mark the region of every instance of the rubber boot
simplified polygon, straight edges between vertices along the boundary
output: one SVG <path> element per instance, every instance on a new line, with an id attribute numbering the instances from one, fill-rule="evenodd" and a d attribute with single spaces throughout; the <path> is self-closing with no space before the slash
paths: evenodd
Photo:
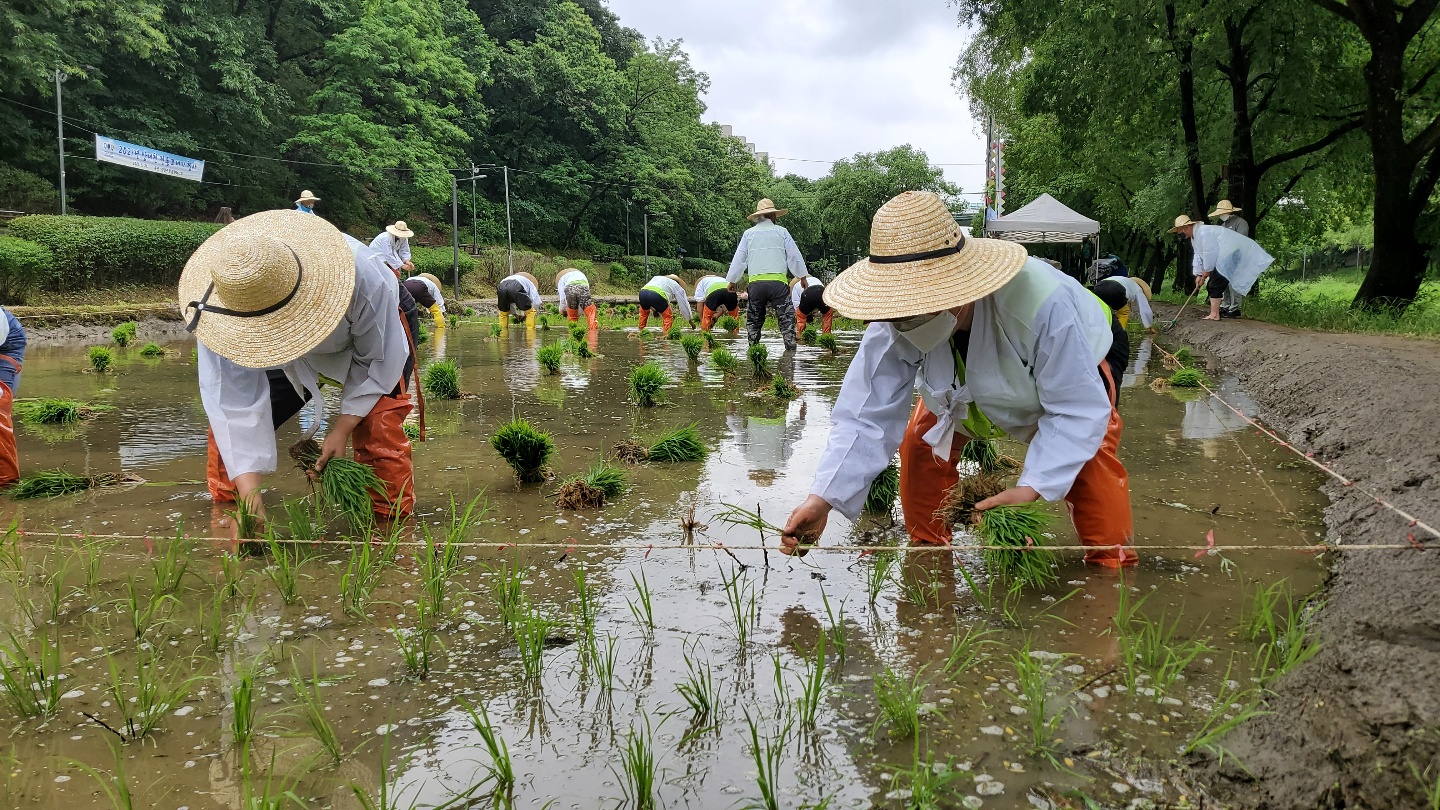
<path id="1" fill-rule="evenodd" d="M 19 480 L 18 456 L 13 425 L 13 394 L 8 386 L 0 384 L 0 487 L 12 485 Z"/>
<path id="2" fill-rule="evenodd" d="M 566 307 L 566 316 L 569 321 L 573 323 L 577 323 L 579 319 L 579 311 L 575 309 Z"/>
<path id="3" fill-rule="evenodd" d="M 716 320 L 715 313 L 710 307 L 702 304 L 701 320 L 700 331 L 705 332 L 710 331 L 715 320 Z"/>
<path id="4" fill-rule="evenodd" d="M 535 309 L 531 308 L 525 312 L 525 327 L 527 331 L 532 331 L 536 328 L 537 313 Z"/>
<path id="5" fill-rule="evenodd" d="M 822 333 L 829 334 L 832 332 L 833 324 L 834 312 L 833 307 L 830 312 L 827 312 L 822 315 Z"/>
<path id="6" fill-rule="evenodd" d="M 661 314 L 662 324 L 662 333 L 668 335 L 673 326 L 674 320 L 674 313 L 673 309 L 668 309 Z"/>
<path id="7" fill-rule="evenodd" d="M 213 430 L 207 428 L 207 485 L 214 503 L 234 503 L 237 498 L 237 492 L 234 485 L 227 472 L 213 435 Z"/>
<path id="8" fill-rule="evenodd" d="M 645 329 L 649 318 L 650 310 L 646 308 L 642 308 L 639 313 L 638 327 L 641 331 Z"/>
<path id="9" fill-rule="evenodd" d="M 414 511 L 414 477 L 411 444 L 403 429 L 403 424 L 412 407 L 409 393 L 403 393 L 395 397 L 385 396 L 380 398 L 372 410 L 356 427 L 351 436 L 355 460 L 372 468 L 384 484 L 386 493 L 371 493 L 372 509 L 378 518 L 407 517 Z"/>
<path id="10" fill-rule="evenodd" d="M 584 312 L 586 319 L 587 329 L 592 332 L 598 330 L 599 326 L 598 321 L 598 307 L 593 303 L 585 308 Z M 572 318 L 572 320 L 577 320 L 577 318 Z"/>
<path id="11" fill-rule="evenodd" d="M 508 312 L 502 311 L 499 316 L 499 323 L 503 334 L 504 333 L 508 333 L 510 322 L 510 316 Z"/>
<path id="12" fill-rule="evenodd" d="M 795 326 L 796 334 L 803 332 L 807 324 L 807 319 L 806 314 L 798 310 L 795 313 L 795 318 L 796 322 Z"/>

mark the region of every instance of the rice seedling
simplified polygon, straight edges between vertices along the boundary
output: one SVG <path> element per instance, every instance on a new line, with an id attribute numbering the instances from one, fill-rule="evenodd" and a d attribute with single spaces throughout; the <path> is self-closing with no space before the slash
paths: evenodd
<path id="1" fill-rule="evenodd" d="M 716 348 L 717 344 L 712 331 L 702 331 L 700 335 L 704 343 L 705 350 L 712 351 Z"/>
<path id="2" fill-rule="evenodd" d="M 652 342 L 656 340 L 656 335 L 654 332 L 647 330 L 641 330 L 638 334 L 639 340 L 642 342 Z"/>
<path id="3" fill-rule="evenodd" d="M 1140 671 L 1148 672 L 1157 697 L 1169 692 L 1188 666 L 1197 658 L 1210 649 L 1206 641 L 1194 639 L 1181 640 L 1177 637 L 1180 617 L 1168 623 L 1163 615 L 1159 620 L 1133 619 L 1120 633 L 1121 660 L 1119 668 L 1129 690 L 1136 690 Z"/>
<path id="4" fill-rule="evenodd" d="M 598 644 L 589 645 L 591 649 L 590 656 L 596 677 L 602 692 L 608 693 L 613 690 L 614 681 L 618 665 L 618 645 L 619 639 L 613 634 L 607 633 L 603 647 Z"/>
<path id="5" fill-rule="evenodd" d="M 294 792 L 299 779 L 294 776 L 281 776 L 277 782 L 276 753 L 272 748 L 270 762 L 262 780 L 256 770 L 247 750 L 242 748 L 241 753 L 243 757 L 240 768 L 240 807 L 244 810 L 286 810 L 290 808 L 304 808 L 308 803 Z"/>
<path id="6" fill-rule="evenodd" d="M 708 454 L 708 449 L 699 435 L 698 422 L 677 429 L 663 435 L 646 451 L 646 458 L 653 461 L 666 462 L 692 462 L 704 460 Z"/>
<path id="7" fill-rule="evenodd" d="M 672 326 L 672 328 L 665 332 L 664 338 L 668 341 L 681 341 L 684 336 L 681 326 Z"/>
<path id="8" fill-rule="evenodd" d="M 710 360 L 713 365 L 717 370 L 726 375 L 731 375 L 736 373 L 739 368 L 739 362 L 730 350 L 722 346 L 713 349 L 711 353 Z"/>
<path id="9" fill-rule="evenodd" d="M 1175 352 L 1175 358 L 1184 366 L 1189 366 L 1195 361 L 1195 357 L 1192 347 L 1184 346 Z"/>
<path id="10" fill-rule="evenodd" d="M 165 356 L 165 349 L 155 342 L 147 342 L 141 349 L 139 353 L 142 357 L 149 358 L 159 358 Z"/>
<path id="11" fill-rule="evenodd" d="M 594 639 L 596 619 L 599 611 L 599 605 L 594 587 L 589 582 L 587 565 L 578 562 L 570 570 L 571 578 L 575 585 L 575 592 L 571 602 L 571 610 L 575 632 L 582 639 Z"/>
<path id="12" fill-rule="evenodd" d="M 550 318 L 548 314 L 543 314 L 538 317 L 537 322 L 538 328 L 541 330 L 548 331 L 551 327 Z"/>
<path id="13" fill-rule="evenodd" d="M 597 355 L 584 338 L 577 340 L 572 340 L 570 344 L 570 350 L 578 360 L 588 360 L 596 357 Z"/>
<path id="14" fill-rule="evenodd" d="M 421 440 L 421 430 L 419 424 L 415 422 L 411 422 L 407 421 L 402 424 L 402 429 L 408 441 L 415 442 Z"/>
<path id="15" fill-rule="evenodd" d="M 387 499 L 386 487 L 371 467 L 348 458 L 337 457 L 329 459 L 319 476 L 321 494 L 324 502 L 340 513 L 358 534 L 368 530 L 374 519 L 373 498 Z M 320 447 L 314 440 L 303 440 L 290 449 L 290 455 L 306 470 L 312 470 L 319 459 Z"/>
<path id="16" fill-rule="evenodd" d="M 90 489 L 92 484 L 90 478 L 73 474 L 57 469 L 38 472 L 21 478 L 7 490 L 7 496 L 18 500 L 60 496 Z"/>
<path id="17" fill-rule="evenodd" d="M 968 629 L 962 634 L 957 626 L 950 650 L 941 666 L 941 671 L 947 676 L 952 678 L 969 671 L 988 657 L 984 649 L 998 642 L 991 638 L 995 631 L 974 626 Z"/>
<path id="18" fill-rule="evenodd" d="M 294 604 L 299 598 L 299 583 L 302 568 L 310 560 L 299 545 L 287 543 L 281 544 L 272 532 L 267 535 L 266 542 L 271 558 L 271 563 L 264 569 L 266 575 L 275 585 L 283 604 L 288 605 Z"/>
<path id="19" fill-rule="evenodd" d="M 826 637 L 823 633 L 819 638 L 806 667 L 802 680 L 800 693 L 795 702 L 797 714 L 802 727 L 811 730 L 815 728 L 819 709 L 825 696 L 825 683 L 827 675 Z"/>
<path id="20" fill-rule="evenodd" d="M 872 729 L 873 738 L 883 726 L 888 726 L 891 736 L 904 738 L 914 735 L 919 727 L 923 695 L 926 685 L 923 679 L 923 666 L 913 677 L 907 677 L 891 670 L 887 665 L 874 677 L 874 695 L 881 710 Z"/>
<path id="21" fill-rule="evenodd" d="M 602 460 L 590 468 L 586 473 L 566 479 L 556 492 L 557 497 L 556 504 L 558 508 L 575 510 L 600 508 L 622 496 L 626 489 L 625 473 L 619 468 Z"/>
<path id="22" fill-rule="evenodd" d="M 639 407 L 652 407 L 659 403 L 662 389 L 671 382 L 668 373 L 660 366 L 653 362 L 646 362 L 634 368 L 630 373 L 628 380 L 632 399 Z"/>
<path id="23" fill-rule="evenodd" d="M 23 423 L 35 425 L 71 424 L 92 418 L 102 412 L 113 410 L 113 406 L 97 405 L 73 399 L 55 398 L 22 398 L 14 401 L 12 411 Z"/>
<path id="24" fill-rule="evenodd" d="M 738 330 L 740 323 L 738 317 L 727 315 L 720 318 L 718 324 L 721 330 L 726 332 L 733 333 Z"/>
<path id="25" fill-rule="evenodd" d="M 421 382 L 425 394 L 435 399 L 458 399 L 461 394 L 458 367 L 454 359 L 443 359 L 430 362 L 423 370 Z"/>
<path id="26" fill-rule="evenodd" d="M 781 806 L 779 783 L 784 752 L 789 738 L 791 726 L 788 722 L 778 729 L 776 736 L 762 741 L 759 734 L 757 724 L 746 709 L 745 718 L 748 730 L 752 757 L 757 772 L 756 785 L 760 795 L 747 806 L 747 810 L 778 810 Z"/>
<path id="27" fill-rule="evenodd" d="M 247 746 L 255 732 L 257 719 L 256 690 L 256 677 L 262 665 L 260 658 L 245 662 L 237 662 L 234 681 L 229 690 L 231 709 L 231 726 L 232 740 L 237 749 Z"/>
<path id="28" fill-rule="evenodd" d="M 1279 623 L 1279 634 L 1261 646 L 1257 659 L 1256 673 L 1262 684 L 1267 686 L 1301 664 L 1311 659 L 1319 652 L 1321 645 L 1319 641 L 1311 638 L 1310 632 L 1311 600 L 1303 600 L 1297 604 L 1287 599 L 1285 603 L 1285 612 Z"/>
<path id="29" fill-rule="evenodd" d="M 76 542 L 71 544 L 83 574 L 83 587 L 86 593 L 92 593 L 96 591 L 102 579 L 103 566 L 107 559 L 108 546 L 84 544 Z"/>
<path id="30" fill-rule="evenodd" d="M 1206 384 L 1207 380 L 1201 372 L 1192 368 L 1182 368 L 1173 373 L 1168 380 L 1170 386 L 1180 388 L 1195 388 Z"/>
<path id="31" fill-rule="evenodd" d="M 23 718 L 40 717 L 51 717 L 56 714 L 61 697 L 59 634 L 58 627 L 53 634 L 44 631 L 35 633 L 37 649 L 33 651 L 8 630 L 9 644 L 0 644 L 0 695 L 15 713 Z"/>
<path id="32" fill-rule="evenodd" d="M 438 804 L 421 803 L 420 795 L 425 785 L 417 785 L 415 792 L 407 796 L 399 781 L 409 769 L 413 757 L 408 755 L 392 766 L 390 733 L 381 734 L 380 775 L 378 796 L 371 793 L 369 789 L 352 781 L 347 786 L 361 810 L 442 810 L 458 810 L 478 806 L 474 794 L 483 786 L 483 782 L 474 784 Z M 509 796 L 493 793 L 494 807 L 509 810 L 513 805 Z M 297 798 L 297 806 L 302 808 L 310 806 Z M 258 810 L 247 806 L 244 810 Z"/>
<path id="33" fill-rule="evenodd" d="M 1059 581 L 1053 552 L 1040 548 L 1044 530 L 1049 526 L 1051 518 L 1041 505 L 1033 503 L 995 507 L 982 512 L 978 532 L 986 545 L 1000 548 L 985 548 L 984 555 L 987 566 L 993 575 L 1003 575 L 1011 581 L 1034 587 L 1042 587 Z"/>
<path id="34" fill-rule="evenodd" d="M 113 353 L 108 347 L 100 346 L 94 346 L 89 348 L 87 354 L 90 365 L 93 371 L 97 373 L 106 373 L 113 365 Z"/>
<path id="35" fill-rule="evenodd" d="M 374 591 L 378 585 L 385 566 L 382 551 L 369 542 L 362 541 L 354 544 L 345 570 L 341 575 L 339 581 L 342 608 L 345 613 L 354 617 L 363 619 Z"/>
<path id="36" fill-rule="evenodd" d="M 338 765 L 344 760 L 346 753 L 335 728 L 326 715 L 327 708 L 321 690 L 323 682 L 312 661 L 313 676 L 307 679 L 292 658 L 290 683 L 302 721 L 321 748 L 330 757 L 332 765 Z"/>
<path id="37" fill-rule="evenodd" d="M 704 349 L 707 341 L 698 334 L 685 334 L 680 339 L 681 346 L 690 362 L 694 363 L 698 362 L 701 353 Z"/>
<path id="38" fill-rule="evenodd" d="M 787 379 L 781 374 L 776 374 L 772 380 L 770 392 L 776 399 L 784 401 L 792 400 L 799 396 L 801 392 Z"/>
<path id="39" fill-rule="evenodd" d="M 524 419 L 518 417 L 497 429 L 491 438 L 491 446 L 511 468 L 521 483 L 534 483 L 546 480 L 548 469 L 548 464 L 554 452 L 555 446 L 550 434 L 539 430 Z"/>
<path id="40" fill-rule="evenodd" d="M 648 581 L 642 571 L 638 579 L 632 571 L 630 575 L 636 591 L 636 599 L 632 600 L 627 597 L 627 603 L 632 614 L 641 627 L 646 637 L 650 639 L 654 639 L 655 623 L 651 592 L 648 585 Z"/>
<path id="41" fill-rule="evenodd" d="M 559 372 L 565 349 L 563 343 L 557 342 L 543 346 L 537 350 L 537 360 L 542 369 L 548 374 L 555 374 Z"/>
<path id="42" fill-rule="evenodd" d="M 504 327 L 498 323 L 491 323 L 489 334 L 491 338 L 496 338 L 501 337 L 504 331 Z"/>
<path id="43" fill-rule="evenodd" d="M 587 327 L 583 324 L 577 322 L 570 325 L 569 332 L 571 340 L 579 342 L 584 342 L 587 336 Z"/>
<path id="44" fill-rule="evenodd" d="M 283 500 L 281 505 L 286 517 L 286 524 L 291 541 L 300 544 L 313 544 L 324 538 L 324 516 L 321 511 L 317 500 L 310 498 L 292 498 Z M 237 501 L 237 512 L 247 509 Z M 242 515 L 237 515 L 237 524 L 241 522 Z"/>
<path id="45" fill-rule="evenodd" d="M 228 628 L 225 589 L 222 585 L 215 588 L 208 602 L 202 600 L 197 607 L 196 627 L 201 639 L 200 652 L 212 655 L 218 654 L 224 647 L 228 637 Z"/>
<path id="46" fill-rule="evenodd" d="M 881 591 L 893 578 L 893 571 L 897 561 L 897 553 L 892 550 L 885 549 L 876 551 L 869 555 L 870 562 L 865 572 L 865 581 L 868 604 L 873 608 Z"/>
<path id="47" fill-rule="evenodd" d="M 117 733 L 132 741 L 145 738 L 159 728 L 166 716 L 187 699 L 194 684 L 202 679 L 197 676 L 185 677 L 164 671 L 155 653 L 143 654 L 137 664 L 132 688 L 130 679 L 125 678 L 113 657 L 107 657 L 111 678 L 108 692 L 121 714 L 122 724 Z"/>
<path id="48" fill-rule="evenodd" d="M 1066 659 L 1044 661 L 1032 655 L 1028 640 L 1013 654 L 1012 661 L 1016 671 L 1016 698 L 1024 703 L 1025 721 L 1029 724 L 1027 745 L 1028 753 L 1052 763 L 1057 762 L 1057 732 L 1067 713 L 1067 706 L 1056 707 L 1057 702 L 1062 702 L 1073 692 L 1058 694 L 1052 691 L 1050 684 Z"/>
<path id="49" fill-rule="evenodd" d="M 896 500 L 899 494 L 899 468 L 895 462 L 891 461 L 871 483 L 863 508 L 863 513 L 875 515 L 891 515 Z"/>
<path id="50" fill-rule="evenodd" d="M 486 781 L 493 782 L 496 795 L 508 795 L 513 789 L 516 779 L 513 762 L 506 743 L 496 730 L 483 703 L 472 705 L 460 697 L 458 702 L 469 717 L 490 759 L 487 769 Z"/>
<path id="51" fill-rule="evenodd" d="M 914 564 L 920 560 L 913 554 L 907 558 L 907 562 L 896 581 L 904 600 L 908 603 L 917 607 L 930 608 L 938 608 L 943 604 L 942 591 L 946 588 L 937 571 L 928 565 Z"/>
<path id="52" fill-rule="evenodd" d="M 517 618 L 512 622 L 512 630 L 519 652 L 524 679 L 531 684 L 539 683 L 544 671 L 544 655 L 551 633 L 559 625 L 556 621 L 544 615 L 539 608 L 527 603 L 519 610 Z"/>
<path id="53" fill-rule="evenodd" d="M 495 578 L 491 586 L 491 593 L 503 623 L 507 628 L 513 626 L 526 602 L 523 586 L 524 574 L 517 561 L 506 563 L 490 571 Z"/>
<path id="54" fill-rule="evenodd" d="M 196 543 L 185 536 L 182 529 L 177 529 L 176 536 L 169 542 L 165 544 L 162 553 L 151 557 L 151 565 L 153 577 L 153 589 L 155 593 L 164 595 L 179 593 L 184 577 L 188 571 L 191 555 Z"/>
<path id="55" fill-rule="evenodd" d="M 390 633 L 395 640 L 406 668 L 407 676 L 413 681 L 424 681 L 428 676 L 433 660 L 436 635 L 434 630 L 421 615 L 417 621 L 417 625 L 414 629 L 391 626 Z M 417 613 L 422 614 L 427 610 L 424 602 L 417 602 Z"/>
<path id="56" fill-rule="evenodd" d="M 767 347 L 762 343 L 757 343 L 749 347 L 747 354 L 747 359 L 752 364 L 753 376 L 757 379 L 767 379 L 771 376 L 767 365 L 769 356 Z"/>
<path id="57" fill-rule="evenodd" d="M 818 338 L 817 342 L 819 347 L 832 354 L 838 354 L 838 342 L 835 336 L 830 333 L 823 333 Z"/>
<path id="58" fill-rule="evenodd" d="M 233 553 L 227 551 L 220 555 L 221 570 L 223 582 L 222 587 L 224 598 L 228 599 L 238 595 L 240 582 L 244 576 L 244 572 L 241 568 L 241 562 L 240 557 Z"/>
<path id="59" fill-rule="evenodd" d="M 954 767 L 952 762 L 941 763 L 921 756 L 918 736 L 914 744 L 913 763 L 911 769 L 896 769 L 894 785 L 904 785 L 903 790 L 908 792 L 904 806 L 908 810 L 944 810 L 955 807 L 966 806 L 959 792 L 950 785 L 968 775 L 964 772 Z"/>
<path id="60" fill-rule="evenodd" d="M 793 718 L 793 707 L 790 695 L 790 687 L 786 676 L 789 671 L 782 654 L 779 650 L 774 650 L 770 653 L 772 664 L 772 698 L 775 704 L 777 718 Z"/>
<path id="61" fill-rule="evenodd" d="M 1257 585 L 1251 593 L 1251 600 L 1242 614 L 1241 631 L 1244 638 L 1248 641 L 1259 641 L 1264 638 L 1273 643 L 1283 632 L 1282 622 L 1277 610 L 1281 603 L 1289 601 L 1288 580 L 1280 580 L 1267 587 Z"/>
<path id="62" fill-rule="evenodd" d="M 1202 748 L 1214 755 L 1223 763 L 1224 757 L 1230 752 L 1217 742 L 1236 728 L 1252 719 L 1272 713 L 1261 709 L 1263 691 L 1253 688 L 1241 689 L 1238 683 L 1231 678 L 1233 659 L 1227 665 L 1226 672 L 1214 701 L 1201 724 L 1190 737 L 1181 751 L 1181 755 L 1189 755 Z"/>
<path id="63" fill-rule="evenodd" d="M 709 663 L 699 664 L 689 655 L 689 649 L 682 653 L 686 665 L 687 673 L 685 679 L 677 685 L 676 689 L 691 710 L 693 722 L 702 722 L 711 718 L 720 708 L 719 691 L 716 686 L 712 669 Z"/>
<path id="64" fill-rule="evenodd" d="M 743 652 L 750 634 L 754 630 L 759 618 L 759 606 L 753 583 L 743 576 L 743 570 L 733 567 L 729 578 L 721 575 L 726 600 L 729 607 L 733 626 L 740 646 Z"/>
<path id="65" fill-rule="evenodd" d="M 122 607 L 134 633 L 134 639 L 141 640 L 154 628 L 168 622 L 166 615 L 170 605 L 179 602 L 173 595 L 154 593 L 142 597 L 141 592 L 136 583 L 136 579 L 132 576 L 126 583 L 126 599 L 122 601 Z"/>
<path id="66" fill-rule="evenodd" d="M 138 331 L 138 324 L 132 320 L 118 325 L 112 330 L 111 335 L 113 341 L 120 347 L 124 347 L 135 341 Z"/>
<path id="67" fill-rule="evenodd" d="M 621 769 L 616 775 L 624 792 L 626 806 L 641 810 L 652 810 L 659 805 L 656 792 L 659 785 L 659 777 L 652 733 L 647 716 L 644 727 L 640 727 L 632 723 L 623 748 L 620 753 Z"/>
<path id="68" fill-rule="evenodd" d="M 105 773 L 77 760 L 69 760 L 71 764 L 86 773 L 99 785 L 110 805 L 115 810 L 133 810 L 136 806 L 135 798 L 130 789 L 128 777 L 124 768 L 125 756 L 119 743 L 106 740 L 111 750 L 114 764 L 114 773 Z"/>
<path id="69" fill-rule="evenodd" d="M 799 336 L 799 341 L 805 345 L 815 345 L 819 334 L 819 331 L 814 325 L 807 325 L 801 332 Z"/>
<path id="70" fill-rule="evenodd" d="M 1413 776 L 1418 783 L 1424 796 L 1425 805 L 1428 810 L 1440 810 L 1440 779 L 1436 778 L 1432 772 L 1433 768 L 1428 768 L 1423 772 L 1412 762 L 1406 761 Z"/>
<path id="71" fill-rule="evenodd" d="M 832 607 L 832 603 L 822 585 L 821 589 L 822 605 L 826 614 L 827 625 L 825 633 L 839 658 L 843 661 L 846 657 L 845 606 L 845 599 L 840 600 L 838 607 Z"/>

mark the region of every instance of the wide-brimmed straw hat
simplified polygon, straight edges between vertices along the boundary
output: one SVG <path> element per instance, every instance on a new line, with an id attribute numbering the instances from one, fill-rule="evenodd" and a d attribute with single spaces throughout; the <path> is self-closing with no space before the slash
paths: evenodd
<path id="1" fill-rule="evenodd" d="M 776 208 L 773 202 L 768 198 L 762 198 L 757 204 L 755 212 L 747 217 L 750 221 L 755 222 L 765 215 L 773 213 L 778 217 L 783 217 L 788 213 L 788 209 L 782 209 Z"/>
<path id="2" fill-rule="evenodd" d="M 321 198 L 317 197 L 309 190 L 303 190 L 301 195 L 295 202 L 298 204 L 310 202 L 318 202 Z"/>
<path id="3" fill-rule="evenodd" d="M 1214 218 L 1225 215 L 1237 213 L 1244 209 L 1233 206 L 1229 200 L 1221 200 L 1213 211 L 1209 213 L 1208 218 Z"/>
<path id="4" fill-rule="evenodd" d="M 442 287 L 440 280 L 435 275 L 428 273 L 418 273 L 415 277 L 427 280 L 438 289 Z"/>
<path id="5" fill-rule="evenodd" d="M 1029 256 L 1022 244 L 1005 240 L 966 237 L 942 200 L 932 192 L 909 191 L 890 200 L 877 211 L 871 225 L 870 256 L 852 265 L 825 287 L 824 301 L 844 316 L 861 320 L 889 320 L 929 314 L 970 303 L 994 292 L 1015 277 Z"/>
<path id="6" fill-rule="evenodd" d="M 557 285 L 562 277 L 567 274 L 573 272 L 581 272 L 578 268 L 570 267 L 557 271 L 555 275 L 555 282 Z"/>
<path id="7" fill-rule="evenodd" d="M 207 239 L 188 260 L 179 280 L 178 297 L 187 328 L 212 351 L 246 368 L 267 368 L 282 366 L 310 352 L 332 333 L 350 304 L 356 281 L 354 254 L 342 233 L 324 219 L 293 210 L 276 210 L 257 213 L 234 221 Z"/>
<path id="8" fill-rule="evenodd" d="M 385 230 L 393 236 L 407 239 L 413 237 L 414 233 L 403 220 L 398 220 L 392 225 L 386 226 Z"/>
<path id="9" fill-rule="evenodd" d="M 1147 301 L 1151 300 L 1152 296 L 1152 291 L 1148 282 L 1142 278 L 1136 277 L 1131 277 L 1131 280 L 1141 289 L 1144 296 Z"/>
<path id="10" fill-rule="evenodd" d="M 676 274 L 670 274 L 665 277 L 670 279 L 683 286 L 685 283 L 682 277 Z"/>
<path id="11" fill-rule="evenodd" d="M 539 286 L 538 281 L 535 276 L 528 272 L 522 272 L 524 271 L 514 274 L 515 275 L 527 279 L 538 291 Z"/>
<path id="12" fill-rule="evenodd" d="M 1192 225 L 1204 224 L 1191 219 L 1187 214 L 1182 214 L 1177 216 L 1174 222 L 1174 226 L 1166 231 L 1169 233 L 1177 233 L 1183 228 Z"/>

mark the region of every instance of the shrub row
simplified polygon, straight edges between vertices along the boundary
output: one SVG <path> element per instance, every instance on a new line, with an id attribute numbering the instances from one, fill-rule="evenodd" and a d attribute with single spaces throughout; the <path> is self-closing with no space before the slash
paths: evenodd
<path id="1" fill-rule="evenodd" d="M 415 265 L 416 273 L 432 273 L 445 284 L 452 282 L 454 265 L 454 248 L 411 246 L 411 261 Z M 462 251 L 459 255 L 459 270 L 463 277 L 475 271 L 479 265 L 476 258 Z"/>
<path id="2" fill-rule="evenodd" d="M 699 271 L 700 275 L 714 275 L 725 276 L 730 268 L 728 264 L 710 259 L 686 257 L 682 261 L 682 266 L 687 270 Z"/>
<path id="3" fill-rule="evenodd" d="M 47 247 L 38 243 L 12 236 L 0 236 L 0 303 L 9 304 L 24 303 L 26 296 L 39 282 L 54 277 L 54 256 Z"/>
<path id="4" fill-rule="evenodd" d="M 610 279 L 612 283 L 642 284 L 654 276 L 661 275 L 681 274 L 684 269 L 680 260 L 653 256 L 649 257 L 649 270 L 647 276 L 646 259 L 642 256 L 623 256 L 610 266 Z"/>
<path id="5" fill-rule="evenodd" d="M 34 215 L 16 218 L 9 225 L 11 235 L 45 246 L 53 256 L 51 271 L 39 280 L 40 284 L 59 290 L 120 283 L 176 284 L 187 259 L 206 239 L 221 227 L 217 224 L 102 217 Z"/>

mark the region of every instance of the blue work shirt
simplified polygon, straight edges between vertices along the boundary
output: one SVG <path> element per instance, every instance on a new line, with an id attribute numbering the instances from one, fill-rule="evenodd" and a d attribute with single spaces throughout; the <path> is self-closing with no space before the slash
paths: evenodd
<path id="1" fill-rule="evenodd" d="M 7 310 L 0 309 L 8 323 L 8 334 L 4 342 L 0 344 L 0 354 L 13 358 L 16 364 L 23 364 L 27 340 L 24 330 L 17 318 Z M 17 366 L 0 360 L 0 381 L 11 391 L 12 395 L 17 395 L 20 370 Z"/>
<path id="2" fill-rule="evenodd" d="M 296 210 L 300 212 L 315 214 L 315 213 L 312 207 L 306 206 L 300 203 L 296 203 Z"/>

